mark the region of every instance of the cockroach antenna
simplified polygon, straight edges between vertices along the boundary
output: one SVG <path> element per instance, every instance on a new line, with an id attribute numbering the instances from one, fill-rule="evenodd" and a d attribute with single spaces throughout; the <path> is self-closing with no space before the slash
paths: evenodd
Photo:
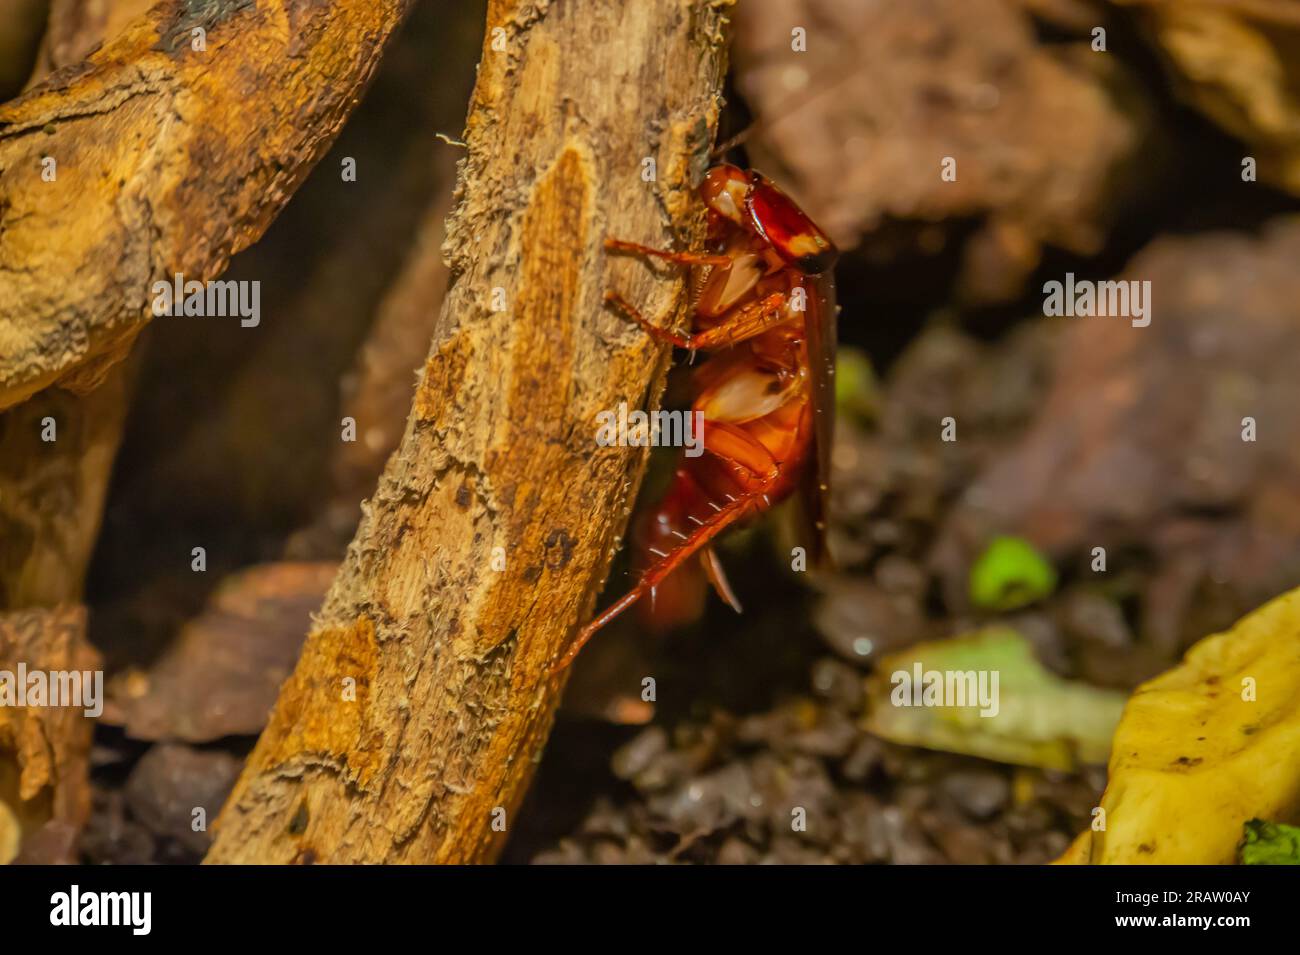
<path id="1" fill-rule="evenodd" d="M 716 162 L 724 157 L 727 153 L 748 141 L 757 131 L 767 128 L 806 107 L 808 103 L 825 94 L 838 88 L 845 82 L 866 68 L 866 64 L 857 63 L 834 72 L 838 75 L 820 77 L 814 89 L 809 92 L 791 95 L 770 112 L 768 116 L 761 117 L 713 148 L 709 155 L 711 160 Z"/>
<path id="2" fill-rule="evenodd" d="M 727 153 L 743 144 L 759 126 L 759 122 L 754 122 L 726 140 L 714 147 L 709 154 L 711 161 L 716 161 L 724 157 Z"/>
<path id="3" fill-rule="evenodd" d="M 435 136 L 446 144 L 461 148 L 467 148 L 467 143 L 461 140 L 452 138 L 441 132 L 436 132 Z"/>

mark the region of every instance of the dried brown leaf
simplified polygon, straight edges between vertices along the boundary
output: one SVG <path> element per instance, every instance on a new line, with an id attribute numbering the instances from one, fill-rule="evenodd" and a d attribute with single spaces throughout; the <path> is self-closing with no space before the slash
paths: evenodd
<path id="1" fill-rule="evenodd" d="M 1037 263 L 1040 244 L 1051 243 L 1085 255 L 1099 250 L 1120 194 L 1117 168 L 1132 157 L 1144 132 L 1145 116 L 1121 110 L 1107 83 L 1122 80 L 1114 66 L 1083 46 L 1068 47 L 1060 54 L 1036 42 L 1028 15 L 1007 0 L 913 0 L 907 3 L 862 3 L 857 0 L 754 0 L 738 8 L 735 58 L 738 87 L 760 120 L 753 151 L 756 163 L 778 167 L 806 209 L 846 247 L 889 218 L 930 221 L 987 215 L 990 228 L 978 238 L 969 272 L 984 297 L 1005 297 Z M 808 52 L 792 52 L 792 24 L 807 29 Z M 945 156 L 957 160 L 955 182 L 940 178 Z"/>
<path id="2" fill-rule="evenodd" d="M 332 562 L 267 564 L 238 573 L 221 585 L 202 614 L 183 628 L 174 645 L 147 674 L 133 673 L 115 682 L 104 720 L 125 726 L 128 734 L 138 739 L 206 742 L 226 736 L 254 735 L 262 730 L 282 682 L 291 671 L 310 625 L 310 615 L 318 608 L 338 566 Z"/>

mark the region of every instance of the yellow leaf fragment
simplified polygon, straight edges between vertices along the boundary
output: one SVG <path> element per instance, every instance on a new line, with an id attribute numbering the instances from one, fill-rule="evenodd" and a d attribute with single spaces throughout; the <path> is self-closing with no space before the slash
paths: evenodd
<path id="1" fill-rule="evenodd" d="M 1232 864 L 1245 822 L 1255 817 L 1293 823 L 1300 814 L 1300 589 L 1267 603 L 1237 623 L 1230 631 L 1204 638 L 1190 650 L 1180 665 L 1141 686 L 1130 699 L 1114 738 L 1108 784 L 1102 799 L 1105 830 L 1087 832 L 1058 862 L 1192 864 Z"/>

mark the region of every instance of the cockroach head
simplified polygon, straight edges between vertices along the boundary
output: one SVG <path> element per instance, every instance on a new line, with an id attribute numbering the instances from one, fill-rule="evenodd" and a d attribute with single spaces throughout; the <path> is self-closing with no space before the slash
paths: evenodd
<path id="1" fill-rule="evenodd" d="M 700 187 L 701 198 L 709 209 L 737 225 L 746 226 L 748 222 L 747 202 L 751 186 L 750 177 L 745 171 L 731 164 L 721 164 L 713 167 L 708 171 Z"/>

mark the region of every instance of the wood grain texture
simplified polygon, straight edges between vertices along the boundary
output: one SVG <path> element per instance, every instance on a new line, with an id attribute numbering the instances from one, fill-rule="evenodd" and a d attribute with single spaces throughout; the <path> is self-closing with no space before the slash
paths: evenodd
<path id="1" fill-rule="evenodd" d="M 59 70 L 21 98 L 0 107 L 0 409 L 54 383 L 87 391 L 122 357 L 150 313 L 152 282 L 178 273 L 202 282 L 220 275 L 231 255 L 256 241 L 336 135 L 376 67 L 384 43 L 406 12 L 412 0 L 164 0 L 83 63 Z M 58 161 L 57 180 L 42 181 L 45 156 Z M 191 48 L 195 29 L 205 30 L 206 51 Z"/>
<path id="2" fill-rule="evenodd" d="M 469 122 L 467 151 L 445 249 L 452 278 L 401 444 L 389 463 L 294 672 L 219 821 L 209 862 L 480 862 L 498 854 L 546 740 L 563 680 L 547 678 L 546 669 L 590 610 L 622 532 L 644 463 L 644 450 L 596 445 L 596 413 L 625 401 L 634 408 L 656 404 L 669 355 L 600 302 L 605 288 L 615 285 L 667 322 L 682 319 L 686 285 L 680 273 L 606 256 L 601 245 L 607 234 L 684 247 L 700 239 L 703 222 L 691 186 L 705 167 L 718 113 L 728 1 L 690 0 L 499 2 L 490 4 L 484 51 Z M 641 180 L 644 158 L 656 159 L 657 180 Z M 493 288 L 504 290 L 505 311 L 493 311 Z"/>

